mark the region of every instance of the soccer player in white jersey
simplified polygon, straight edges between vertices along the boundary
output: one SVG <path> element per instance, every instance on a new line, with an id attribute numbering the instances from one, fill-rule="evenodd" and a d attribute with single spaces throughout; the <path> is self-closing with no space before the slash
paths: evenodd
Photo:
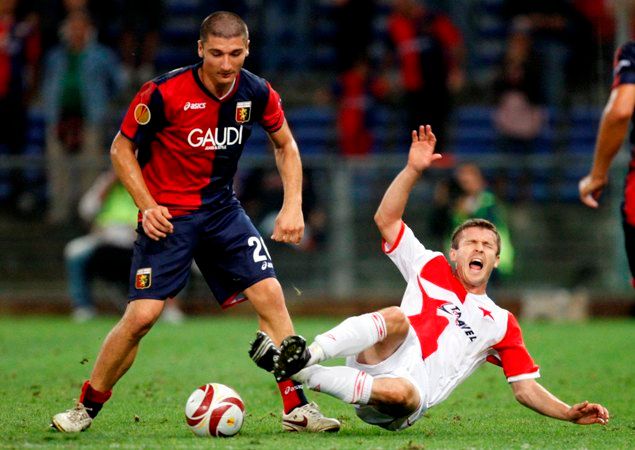
<path id="1" fill-rule="evenodd" d="M 443 156 L 434 152 L 436 139 L 429 126 L 422 126 L 413 133 L 407 164 L 388 188 L 375 215 L 375 221 L 381 233 L 383 250 L 397 266 L 407 282 L 401 305 L 347 319 L 333 329 L 317 336 L 309 347 L 301 336 L 290 336 L 282 342 L 275 370 L 278 377 L 289 376 L 315 390 L 329 394 L 355 406 L 357 415 L 365 422 L 392 430 L 406 428 L 422 417 L 426 410 L 442 401 L 479 366 L 487 361 L 501 366 L 517 401 L 543 415 L 579 424 L 607 424 L 610 414 L 604 406 L 586 401 L 570 406 L 557 398 L 538 383 L 539 370 L 525 347 L 518 323 L 512 314 L 496 305 L 485 293 L 491 272 L 499 263 L 500 237 L 494 225 L 484 219 L 472 219 L 459 226 L 453 235 L 449 263 L 443 254 L 425 248 L 402 219 L 410 192 L 428 167 Z M 347 357 L 346 366 L 324 367 L 318 362 L 337 357 Z"/>

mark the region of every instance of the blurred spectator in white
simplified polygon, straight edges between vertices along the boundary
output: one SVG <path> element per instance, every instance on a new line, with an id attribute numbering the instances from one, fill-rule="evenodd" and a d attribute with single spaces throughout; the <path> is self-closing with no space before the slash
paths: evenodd
<path id="1" fill-rule="evenodd" d="M 463 61 L 464 55 L 463 39 L 460 31 L 446 15 L 430 10 L 423 1 L 411 0 L 395 0 L 392 12 L 388 20 L 388 33 L 400 65 L 404 107 L 407 114 L 406 122 L 409 130 L 418 129 L 419 124 L 430 124 L 435 131 L 438 143 L 437 147 L 446 152 L 446 127 L 451 109 L 452 97 L 463 87 L 464 81 Z"/>
<path id="2" fill-rule="evenodd" d="M 18 0 L 0 0 L 0 7 L 0 155 L 21 156 L 25 150 L 27 131 L 27 112 L 29 103 L 36 86 L 37 76 L 41 53 L 40 35 L 36 16 L 32 14 L 19 14 L 17 10 L 19 4 Z M 24 185 L 24 177 L 21 170 L 0 171 L 0 201 L 11 208 L 18 208 L 29 187 Z"/>
<path id="3" fill-rule="evenodd" d="M 97 277 L 111 283 L 125 293 L 128 289 L 131 261 L 138 217 L 138 210 L 132 198 L 113 172 L 110 171 L 101 175 L 81 199 L 79 206 L 79 215 L 91 228 L 88 234 L 74 239 L 67 244 L 64 252 L 68 281 L 68 287 L 72 302 L 73 311 L 72 315 L 75 320 L 81 322 L 91 319 L 97 314 L 93 294 L 93 282 Z M 170 322 L 179 322 L 183 320 L 183 315 L 175 300 L 171 300 L 164 311 L 162 317 Z"/>
<path id="4" fill-rule="evenodd" d="M 119 60 L 114 52 L 96 41 L 95 30 L 87 13 L 83 9 L 69 13 L 60 30 L 62 42 L 51 50 L 46 57 L 43 84 L 43 98 L 47 124 L 47 147 L 50 203 L 47 217 L 51 223 L 62 223 L 69 219 L 80 194 L 88 189 L 102 168 L 106 151 L 104 133 L 108 118 L 109 106 L 123 84 L 123 78 Z"/>

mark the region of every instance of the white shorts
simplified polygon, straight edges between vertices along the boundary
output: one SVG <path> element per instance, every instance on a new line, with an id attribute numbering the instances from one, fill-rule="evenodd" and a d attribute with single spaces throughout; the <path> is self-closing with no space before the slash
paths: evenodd
<path id="1" fill-rule="evenodd" d="M 413 424 L 424 415 L 427 409 L 424 395 L 427 377 L 418 338 L 414 330 L 411 326 L 408 335 L 403 343 L 391 356 L 379 363 L 374 365 L 360 364 L 355 357 L 349 357 L 345 360 L 347 366 L 366 372 L 375 378 L 404 378 L 411 382 L 419 394 L 420 404 L 417 410 L 409 416 L 401 417 L 394 417 L 379 411 L 374 406 L 364 405 L 355 405 L 357 416 L 364 422 L 394 431 L 405 429 Z"/>

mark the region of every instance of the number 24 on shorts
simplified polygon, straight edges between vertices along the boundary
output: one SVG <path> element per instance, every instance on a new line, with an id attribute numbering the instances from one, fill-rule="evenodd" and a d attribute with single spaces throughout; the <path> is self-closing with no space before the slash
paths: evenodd
<path id="1" fill-rule="evenodd" d="M 271 261 L 271 257 L 266 246 L 262 237 L 253 236 L 248 239 L 248 243 L 249 247 L 254 247 L 253 258 L 254 262 L 258 263 L 262 261 L 262 270 L 269 268 L 273 268 L 273 265 Z"/>

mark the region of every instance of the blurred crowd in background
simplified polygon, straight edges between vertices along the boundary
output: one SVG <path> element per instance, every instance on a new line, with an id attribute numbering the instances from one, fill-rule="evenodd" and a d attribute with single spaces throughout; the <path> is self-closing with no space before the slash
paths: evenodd
<path id="1" fill-rule="evenodd" d="M 80 195 L 86 191 L 99 172 L 99 167 L 130 95 L 152 76 L 196 61 L 195 46 L 199 21 L 211 11 L 222 9 L 240 13 L 251 27 L 252 51 L 246 66 L 271 79 L 288 101 L 306 105 L 332 105 L 335 109 L 332 133 L 337 133 L 337 146 L 329 151 L 353 157 L 381 152 L 407 141 L 407 131 L 422 123 L 432 124 L 443 152 L 453 151 L 448 136 L 453 108 L 464 103 L 493 105 L 493 125 L 500 137 L 496 143 L 512 153 L 530 153 L 553 115 L 575 104 L 598 102 L 592 95 L 609 84 L 615 32 L 613 0 L 458 0 L 312 0 L 296 1 L 118 0 L 106 2 L 91 0 L 4 0 L 0 6 L 0 155 L 47 155 L 45 172 L 3 168 L 0 177 L 0 203 L 21 213 L 47 208 L 50 223 L 62 223 L 72 217 Z M 385 136 L 386 110 L 401 124 L 401 130 Z M 37 132 L 43 128 L 45 140 L 37 142 Z M 36 190 L 43 177 L 46 186 L 43 192 Z"/>
<path id="2" fill-rule="evenodd" d="M 505 155 L 524 163 L 536 155 L 585 151 L 590 158 L 600 107 L 610 86 L 612 55 L 615 45 L 615 0 L 241 0 L 1 0 L 0 9 L 0 204 L 3 214 L 41 218 L 54 228 L 77 223 L 79 202 L 106 167 L 109 146 L 132 95 L 146 81 L 173 68 L 197 62 L 196 43 L 200 21 L 213 10 L 238 12 L 250 26 L 251 51 L 245 67 L 269 79 L 282 96 L 302 153 L 311 157 L 340 155 L 353 159 L 406 152 L 410 130 L 423 123 L 432 125 L 453 178 L 440 181 L 434 195 L 446 212 L 432 227 L 442 240 L 458 217 L 491 212 L 505 231 L 505 213 L 492 210 L 494 203 L 504 212 L 504 202 L 549 196 L 541 182 L 549 177 L 529 164 L 524 170 L 482 169 L 472 165 L 454 168 L 453 156 L 476 160 L 487 155 Z M 281 198 L 281 187 L 275 173 L 263 167 L 242 174 L 237 186 L 253 219 L 265 234 Z M 328 218 L 307 165 L 305 203 L 308 233 L 300 249 L 312 252 L 324 244 Z M 576 117 L 587 118 L 577 125 L 584 130 L 584 143 L 574 141 Z M 255 136 L 250 143 L 256 154 L 265 152 L 266 142 Z M 571 184 L 581 174 L 570 174 Z M 563 198 L 576 195 L 571 189 Z"/>

